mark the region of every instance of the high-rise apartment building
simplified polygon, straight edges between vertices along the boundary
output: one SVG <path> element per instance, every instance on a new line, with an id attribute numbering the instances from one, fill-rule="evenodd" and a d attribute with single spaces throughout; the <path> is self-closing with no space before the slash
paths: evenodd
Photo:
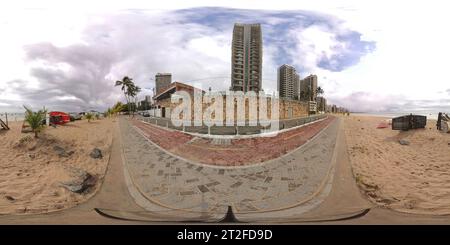
<path id="1" fill-rule="evenodd" d="M 317 93 L 317 76 L 315 75 L 310 75 L 301 80 L 300 85 L 300 99 L 303 101 L 316 101 Z"/>
<path id="2" fill-rule="evenodd" d="M 327 100 L 323 97 L 322 96 L 318 96 L 316 99 L 317 105 L 317 110 L 320 111 L 325 112 L 327 107 Z"/>
<path id="3" fill-rule="evenodd" d="M 300 91 L 301 83 L 300 85 L 301 81 L 300 76 L 298 73 L 296 73 L 294 79 L 294 99 L 296 100 L 300 100 Z"/>
<path id="4" fill-rule="evenodd" d="M 230 89 L 234 91 L 245 91 L 243 92 L 252 91 L 259 92 L 262 87 L 262 36 L 260 24 L 240 24 L 238 23 L 234 25 L 232 43 L 232 54 L 231 67 L 232 71 L 231 78 L 231 85 Z"/>
<path id="5" fill-rule="evenodd" d="M 146 95 L 145 97 L 145 101 L 149 103 L 149 104 L 152 103 L 152 100 L 150 95 Z"/>
<path id="6" fill-rule="evenodd" d="M 172 82 L 172 78 L 171 73 L 157 73 L 155 76 L 155 81 L 156 95 L 163 91 L 165 88 L 169 87 Z"/>
<path id="7" fill-rule="evenodd" d="M 277 77 L 277 90 L 278 88 L 280 98 L 294 99 L 298 99 L 299 97 L 299 91 L 300 87 L 299 82 L 300 78 L 296 71 L 294 67 L 286 64 L 284 64 L 278 68 Z"/>

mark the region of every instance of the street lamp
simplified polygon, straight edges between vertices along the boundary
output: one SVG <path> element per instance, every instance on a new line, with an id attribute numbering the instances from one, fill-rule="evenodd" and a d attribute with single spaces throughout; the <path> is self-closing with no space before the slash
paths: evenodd
<path id="1" fill-rule="evenodd" d="M 155 95 L 155 88 L 153 87 L 144 87 L 144 89 L 149 90 L 151 90 L 152 93 L 151 98 Z M 146 102 L 146 107 L 147 111 L 149 109 L 147 105 L 148 103 L 149 105 L 151 101 L 146 101 L 147 103 Z M 156 80 L 152 78 L 148 78 L 150 79 L 149 80 L 154 81 Z M 151 105 L 150 106 L 151 108 Z"/>

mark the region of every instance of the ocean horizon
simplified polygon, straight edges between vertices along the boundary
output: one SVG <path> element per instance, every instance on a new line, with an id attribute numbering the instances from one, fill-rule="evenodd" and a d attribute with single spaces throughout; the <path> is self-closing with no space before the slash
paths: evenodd
<path id="1" fill-rule="evenodd" d="M 437 120 L 438 115 L 439 111 L 425 110 L 421 111 L 407 111 L 391 112 L 393 111 L 385 112 L 353 112 L 353 114 L 365 115 L 370 116 L 379 116 L 393 118 L 397 117 L 411 114 L 418 115 L 426 116 L 428 120 L 429 119 L 432 119 Z"/>
<path id="2" fill-rule="evenodd" d="M 25 113 L 23 111 L 22 113 L 18 112 L 12 113 L 14 112 L 0 112 L 0 119 L 5 120 L 6 120 L 6 115 L 9 122 L 12 122 L 23 121 L 25 117 Z"/>

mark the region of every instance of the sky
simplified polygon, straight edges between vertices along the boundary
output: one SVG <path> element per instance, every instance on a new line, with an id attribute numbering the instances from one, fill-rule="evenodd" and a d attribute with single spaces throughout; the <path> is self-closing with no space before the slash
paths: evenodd
<path id="1" fill-rule="evenodd" d="M 268 91 L 276 90 L 276 69 L 283 64 L 294 65 L 302 78 L 312 74 L 316 74 L 329 102 L 360 112 L 414 111 L 419 110 L 450 111 L 450 83 L 447 74 L 447 66 L 450 55 L 450 34 L 447 25 L 450 21 L 447 1 L 343 1 L 339 0 L 309 1 L 264 1 L 249 0 L 209 1 L 205 0 L 179 1 L 166 0 L 158 3 L 151 1 L 19 1 L 10 4 L 0 3 L 0 30 L 2 34 L 0 41 L 0 112 L 23 111 L 22 105 L 28 105 L 37 109 L 44 106 L 52 110 L 78 111 L 92 109 L 103 110 L 124 98 L 119 88 L 113 85 L 125 75 L 132 77 L 137 85 L 143 88 L 140 98 L 151 95 L 156 72 L 171 72 L 174 80 L 220 91 L 229 89 L 231 70 L 231 36 L 234 23 L 261 23 L 263 38 L 263 90 Z"/>

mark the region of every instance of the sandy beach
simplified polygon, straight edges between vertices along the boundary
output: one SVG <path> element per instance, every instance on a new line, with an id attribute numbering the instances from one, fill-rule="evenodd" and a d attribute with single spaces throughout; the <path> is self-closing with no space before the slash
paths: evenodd
<path id="1" fill-rule="evenodd" d="M 348 117 L 344 117 L 345 133 L 354 176 L 361 189 L 371 201 L 379 205 L 399 211 L 409 213 L 442 215 L 450 213 L 450 134 L 442 133 L 436 130 L 435 121 L 429 120 L 425 129 L 421 129 L 406 131 L 395 131 L 390 128 L 377 129 L 378 124 L 390 118 L 355 115 Z M 406 140 L 410 145 L 403 145 L 398 142 L 402 139 Z"/>
<path id="2" fill-rule="evenodd" d="M 93 121 L 89 123 L 85 120 L 73 122 L 55 128 L 49 127 L 43 131 L 38 139 L 34 138 L 32 133 L 21 133 L 21 122 L 10 123 L 11 130 L 5 131 L 0 131 L 0 214 L 12 214 L 43 213 L 72 207 L 90 198 L 99 187 L 104 176 L 107 167 L 112 139 L 112 121 L 107 119 Z M 70 191 L 61 185 L 79 177 L 80 173 L 88 173 L 95 178 L 95 183 L 87 190 L 80 194 Z M 94 148 L 100 149 L 104 157 L 97 159 L 92 158 L 90 154 Z M 62 148 L 56 150 L 55 145 Z"/>

